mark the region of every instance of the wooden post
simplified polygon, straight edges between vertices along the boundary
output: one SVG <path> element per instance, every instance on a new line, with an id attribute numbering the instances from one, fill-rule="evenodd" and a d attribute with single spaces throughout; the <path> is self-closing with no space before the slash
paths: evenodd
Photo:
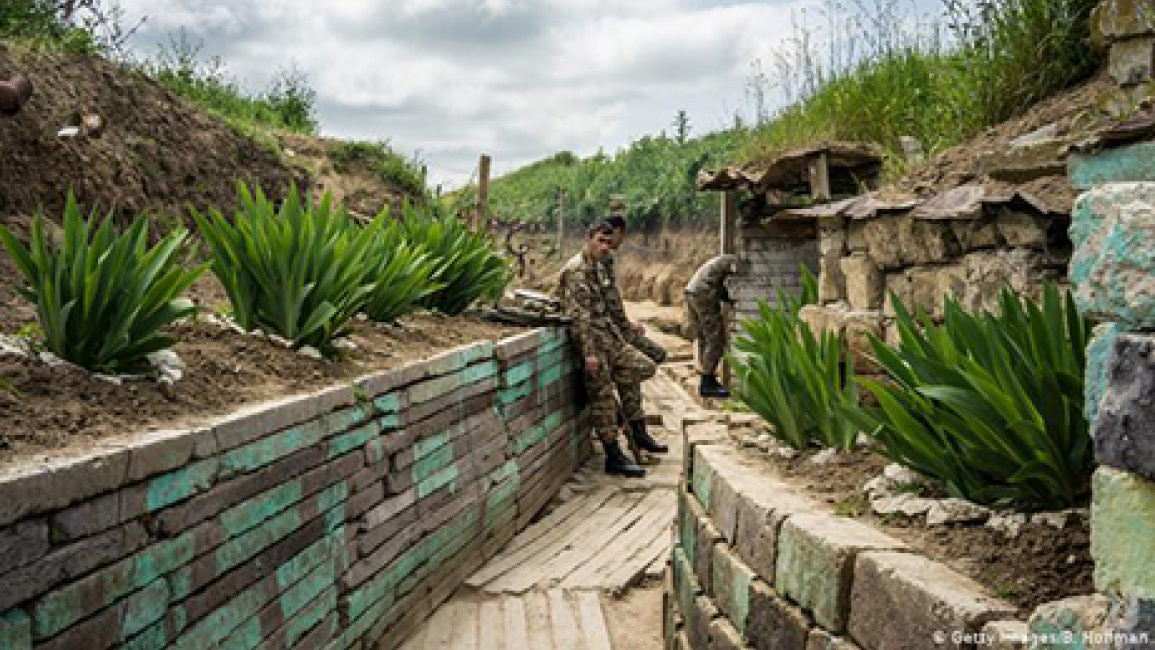
<path id="1" fill-rule="evenodd" d="M 479 178 L 477 204 L 473 227 L 474 231 L 480 231 L 483 227 L 485 221 L 487 209 L 489 176 L 491 159 L 489 155 L 483 154 L 480 159 L 479 168 Z"/>
<path id="2" fill-rule="evenodd" d="M 809 169 L 811 197 L 814 203 L 827 202 L 831 200 L 831 191 L 829 177 L 828 155 L 825 152 L 810 158 Z"/>
<path id="3" fill-rule="evenodd" d="M 558 195 L 559 200 L 557 226 L 557 243 L 556 248 L 559 260 L 565 263 L 564 250 L 564 229 L 565 207 L 565 199 L 566 193 L 564 188 L 559 188 Z"/>
<path id="4" fill-rule="evenodd" d="M 734 190 L 728 190 L 722 194 L 720 216 L 720 246 L 722 254 L 732 254 L 736 253 L 737 205 L 738 193 Z M 728 350 L 734 316 L 731 308 L 727 305 L 723 305 L 723 326 Z M 727 360 L 723 358 L 721 383 L 729 389 L 731 381 L 731 369 Z"/>

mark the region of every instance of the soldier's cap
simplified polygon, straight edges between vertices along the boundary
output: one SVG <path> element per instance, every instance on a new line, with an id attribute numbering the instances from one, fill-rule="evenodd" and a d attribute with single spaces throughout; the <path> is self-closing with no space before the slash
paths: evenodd
<path id="1" fill-rule="evenodd" d="M 626 222 L 625 218 L 619 215 L 612 215 L 603 220 L 617 230 L 624 230 L 626 227 Z"/>
<path id="2" fill-rule="evenodd" d="M 616 230 L 615 226 L 607 219 L 590 225 L 587 229 L 587 236 L 590 237 L 600 234 L 610 235 Z"/>

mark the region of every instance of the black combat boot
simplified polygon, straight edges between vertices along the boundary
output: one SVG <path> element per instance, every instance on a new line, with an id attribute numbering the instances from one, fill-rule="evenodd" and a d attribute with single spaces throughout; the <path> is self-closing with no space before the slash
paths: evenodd
<path id="1" fill-rule="evenodd" d="M 657 454 L 667 453 L 669 450 L 667 445 L 661 444 L 648 434 L 646 424 L 644 420 L 634 420 L 630 422 L 630 434 L 638 448 L 644 451 Z"/>
<path id="2" fill-rule="evenodd" d="M 714 375 L 710 374 L 702 374 L 699 391 L 699 396 L 706 397 L 729 398 L 730 394 L 728 390 L 718 382 Z"/>
<path id="3" fill-rule="evenodd" d="M 616 440 L 603 443 L 606 455 L 605 470 L 607 474 L 616 475 L 620 475 L 633 478 L 640 478 L 645 476 L 645 469 L 631 462 L 620 448 Z"/>

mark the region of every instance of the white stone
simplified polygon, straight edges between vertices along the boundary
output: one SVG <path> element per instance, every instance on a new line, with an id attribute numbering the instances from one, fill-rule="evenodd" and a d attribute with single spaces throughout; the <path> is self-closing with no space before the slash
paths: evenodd
<path id="1" fill-rule="evenodd" d="M 993 512 L 988 508 L 963 499 L 953 498 L 935 500 L 932 506 L 928 511 L 926 523 L 928 527 L 953 523 L 962 523 L 986 521 Z"/>
<path id="2" fill-rule="evenodd" d="M 1010 141 L 1010 145 L 1012 149 L 1018 149 L 1028 147 L 1045 141 L 1054 138 L 1058 133 L 1058 127 L 1057 123 L 1052 123 L 1026 134 L 1017 137 Z"/>
<path id="3" fill-rule="evenodd" d="M 290 348 L 293 346 L 292 341 L 279 335 L 271 333 L 267 335 L 268 340 L 273 343 L 282 347 Z"/>
<path id="4" fill-rule="evenodd" d="M 1036 525 L 1045 525 L 1050 526 L 1058 530 L 1062 530 L 1067 524 L 1073 513 L 1069 511 L 1052 511 L 1035 513 L 1030 518 L 1030 523 Z"/>
<path id="5" fill-rule="evenodd" d="M 936 503 L 932 500 L 919 497 L 912 494 L 899 494 L 891 496 L 887 496 L 871 500 L 871 508 L 876 514 L 883 515 L 899 513 L 911 517 L 920 515 L 929 511 Z"/>
<path id="6" fill-rule="evenodd" d="M 11 337 L 0 335 L 0 357 L 11 356 L 9 357 L 28 358 L 33 356 L 32 352 L 28 344 L 27 340 L 20 337 Z"/>
<path id="7" fill-rule="evenodd" d="M 359 347 L 351 340 L 347 338 L 341 338 L 333 341 L 333 345 L 335 348 L 347 350 L 355 350 Z"/>
<path id="8" fill-rule="evenodd" d="M 883 472 L 883 476 L 896 484 L 915 484 L 924 482 L 925 480 L 923 476 L 917 472 L 903 465 L 896 463 L 891 463 L 884 468 Z"/>
<path id="9" fill-rule="evenodd" d="M 324 358 L 320 351 L 316 348 L 311 346 L 304 346 L 298 350 L 298 354 L 310 358 L 320 360 Z"/>
<path id="10" fill-rule="evenodd" d="M 986 526 L 1004 534 L 1010 538 L 1016 538 L 1019 534 L 1023 526 L 1027 524 L 1028 519 L 1026 514 L 1010 512 L 1012 513 L 993 513 L 986 522 Z"/>
<path id="11" fill-rule="evenodd" d="M 185 368 L 183 361 L 172 349 L 166 349 L 149 353 L 146 358 L 157 372 L 157 381 L 164 384 L 172 384 L 182 379 Z"/>
<path id="12" fill-rule="evenodd" d="M 809 463 L 816 465 L 825 465 L 834 461 L 837 455 L 837 451 L 831 448 L 827 448 L 820 451 L 810 458 L 808 460 Z"/>

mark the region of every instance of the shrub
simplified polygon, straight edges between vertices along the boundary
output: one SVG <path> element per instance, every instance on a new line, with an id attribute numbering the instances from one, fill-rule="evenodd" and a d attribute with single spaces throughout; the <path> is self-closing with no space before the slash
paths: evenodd
<path id="1" fill-rule="evenodd" d="M 341 143 L 330 152 L 330 158 L 333 162 L 334 168 L 338 173 L 349 173 L 354 167 L 359 166 L 376 175 L 384 182 L 414 197 L 422 197 L 425 193 L 425 182 L 421 172 L 421 164 L 416 160 L 407 159 L 390 148 L 388 142 L 373 143 L 352 141 Z"/>
<path id="2" fill-rule="evenodd" d="M 1073 505 L 1087 492 L 1091 463 L 1088 427 L 1083 414 L 1084 353 L 1091 327 L 1077 311 L 1069 294 L 1061 299 L 1055 286 L 1046 286 L 1041 306 L 1006 289 L 999 298 L 1000 314 L 967 314 L 951 298 L 946 301 L 945 322 L 938 326 L 923 315 L 917 320 L 892 296 L 902 342 L 895 350 L 873 339 L 874 354 L 891 382 L 860 381 L 877 397 L 880 407 L 849 409 L 846 414 L 881 441 L 883 455 L 942 482 L 952 494 L 986 504 L 1032 507 L 1064 507 Z"/>
<path id="3" fill-rule="evenodd" d="M 759 318 L 746 320 L 742 325 L 746 337 L 737 339 L 736 347 L 746 358 L 733 361 L 740 380 L 737 397 L 772 425 L 772 432 L 779 439 L 798 450 L 814 445 L 846 449 L 853 447 L 858 429 L 841 416 L 842 409 L 856 405 L 857 397 L 852 382 L 852 365 L 843 353 L 844 339 L 828 331 L 817 337 L 798 315 L 800 308 L 816 301 L 817 291 L 814 276 L 804 267 L 804 291 L 794 299 L 779 294 L 779 307 L 771 308 L 764 302 L 759 305 Z"/>
<path id="4" fill-rule="evenodd" d="M 63 239 L 59 247 L 49 245 L 45 235 L 43 215 L 33 220 L 27 249 L 6 229 L 0 226 L 0 240 L 29 284 L 20 292 L 36 305 L 38 321 L 48 349 L 58 357 L 93 371 L 114 373 L 147 371 L 147 354 L 170 347 L 176 340 L 158 333 L 162 327 L 195 311 L 192 301 L 179 297 L 205 269 L 182 269 L 177 263 L 176 256 L 187 234 L 182 228 L 169 233 L 155 247 L 148 248 L 148 218 L 139 215 L 126 233 L 116 234 L 111 217 L 105 217 L 99 228 L 92 232 L 93 215 L 82 219 L 74 196 L 69 192 L 64 213 Z"/>
<path id="5" fill-rule="evenodd" d="M 330 354 L 332 340 L 348 333 L 348 321 L 365 305 L 374 290 L 379 262 L 374 256 L 382 218 L 362 229 L 354 224 L 339 205 L 334 206 L 328 193 L 317 205 L 302 206 L 297 189 L 293 186 L 278 212 L 258 187 L 254 193 L 239 183 L 241 207 L 231 223 L 217 210 L 206 217 L 194 211 L 193 217 L 212 250 L 212 269 L 228 294 L 236 321 L 245 329 L 259 328 L 286 338 L 296 347 L 312 346 Z"/>
<path id="6" fill-rule="evenodd" d="M 410 242 L 428 252 L 435 266 L 434 279 L 442 287 L 423 298 L 422 305 L 449 315 L 459 315 L 477 300 L 500 297 L 512 276 L 511 267 L 507 260 L 494 250 L 486 235 L 472 231 L 456 218 L 439 216 L 434 209 L 405 206 L 403 215 L 406 234 Z"/>
<path id="7" fill-rule="evenodd" d="M 380 322 L 391 322 L 419 308 L 423 299 L 443 286 L 432 279 L 437 267 L 436 262 L 424 247 L 409 242 L 401 225 L 395 222 L 383 228 L 375 246 L 375 255 L 380 261 L 375 274 L 376 286 L 363 310 L 370 319 Z"/>

